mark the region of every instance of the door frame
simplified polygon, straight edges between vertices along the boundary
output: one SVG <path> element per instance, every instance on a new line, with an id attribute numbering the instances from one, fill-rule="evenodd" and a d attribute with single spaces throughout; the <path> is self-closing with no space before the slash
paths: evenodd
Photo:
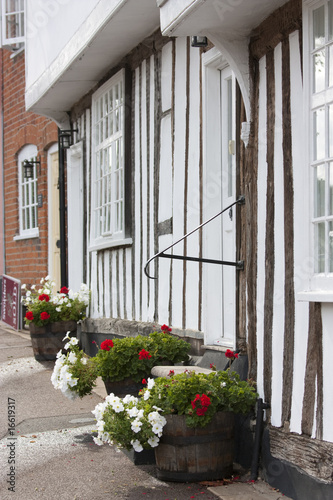
<path id="1" fill-rule="evenodd" d="M 221 71 L 231 66 L 218 49 L 214 48 L 202 55 L 203 89 L 203 185 L 203 203 L 204 221 L 217 214 L 216 205 L 210 207 L 210 200 L 215 196 L 221 196 L 222 190 L 221 154 L 222 144 L 220 113 L 216 113 L 216 108 L 221 109 Z M 214 269 L 203 268 L 203 327 L 206 345 L 212 345 L 219 337 L 218 330 L 212 334 L 212 324 L 216 320 L 223 328 L 222 303 L 219 307 L 218 298 L 206 295 L 209 293 L 209 273 L 214 273 L 217 279 L 221 279 L 221 288 L 223 272 L 222 266 L 206 264 Z M 219 242 L 214 240 L 214 230 L 209 231 L 209 223 L 206 227 L 208 237 L 203 236 L 203 256 L 217 259 L 218 252 L 222 253 L 222 248 L 218 248 Z M 237 280 L 235 275 L 234 288 L 234 316 L 233 339 L 225 339 L 214 345 L 220 345 L 224 348 L 236 349 L 236 324 L 237 296 L 236 292 Z M 208 316 L 208 304 L 216 313 L 213 319 Z M 234 241 L 234 254 L 236 259 L 236 220 L 235 218 Z M 234 118 L 236 131 L 236 112 Z M 236 172 L 237 176 L 237 156 L 236 159 Z M 235 183 L 235 190 L 237 183 L 236 178 Z M 213 303 L 216 298 L 216 304 Z M 222 245 L 222 237 L 220 245 Z"/>
<path id="2" fill-rule="evenodd" d="M 53 261 L 53 244 L 54 240 L 53 235 L 53 219 L 52 215 L 53 205 L 53 188 L 52 184 L 51 161 L 51 157 L 53 154 L 58 152 L 58 143 L 55 143 L 48 149 L 47 154 L 48 178 L 48 240 L 48 273 L 54 281 L 58 278 L 54 276 Z M 60 274 L 59 277 L 59 286 L 60 284 Z"/>

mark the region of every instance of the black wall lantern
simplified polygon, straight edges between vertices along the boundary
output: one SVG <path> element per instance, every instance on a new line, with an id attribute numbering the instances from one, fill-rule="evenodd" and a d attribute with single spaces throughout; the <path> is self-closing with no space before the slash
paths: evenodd
<path id="1" fill-rule="evenodd" d="M 191 46 L 194 47 L 205 47 L 209 44 L 208 43 L 207 37 L 203 36 L 192 36 L 191 39 Z"/>
<path id="2" fill-rule="evenodd" d="M 27 179 L 32 179 L 34 176 L 34 165 L 37 164 L 40 166 L 40 161 L 38 160 L 24 160 L 23 164 L 24 172 L 24 178 Z"/>
<path id="3" fill-rule="evenodd" d="M 63 130 L 59 129 L 58 135 L 59 141 L 59 147 L 62 149 L 67 149 L 73 145 L 73 132 L 78 132 L 78 130 L 77 129 L 73 130 L 74 129 L 67 130 Z"/>

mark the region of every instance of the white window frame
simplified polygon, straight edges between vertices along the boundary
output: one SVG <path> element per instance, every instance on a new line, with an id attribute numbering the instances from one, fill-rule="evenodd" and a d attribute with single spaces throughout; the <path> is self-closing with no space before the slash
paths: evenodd
<path id="1" fill-rule="evenodd" d="M 38 218 L 37 184 L 37 165 L 34 163 L 34 174 L 33 178 L 27 179 L 24 178 L 24 173 L 23 162 L 26 160 L 32 160 L 36 161 L 37 157 L 37 147 L 33 145 L 27 145 L 22 149 L 18 155 L 18 179 L 19 201 L 19 235 L 15 236 L 14 239 L 15 240 L 39 237 Z M 28 210 L 30 214 L 30 221 L 31 219 L 31 214 L 34 212 L 35 226 L 26 228 L 24 223 L 23 210 Z M 33 193 L 34 202 L 24 203 L 24 197 L 23 192 L 28 188 L 30 200 Z"/>
<path id="2" fill-rule="evenodd" d="M 313 93 L 313 71 L 312 56 L 313 52 L 312 43 L 313 38 L 312 23 L 312 14 L 315 9 L 327 4 L 327 0 L 303 0 L 303 20 L 304 86 L 304 101 L 305 109 L 308 109 L 307 119 L 305 125 L 307 141 L 306 156 L 308 168 L 308 176 L 306 184 L 306 189 L 308 193 L 308 198 L 310 202 L 308 206 L 309 228 L 308 238 L 309 244 L 309 257 L 308 261 L 305 265 L 308 271 L 308 281 L 307 290 L 298 293 L 298 299 L 304 301 L 333 302 L 333 273 L 326 268 L 324 272 L 316 273 L 315 236 L 315 226 L 319 219 L 314 217 L 315 198 L 314 167 L 321 162 L 314 160 L 314 143 L 313 136 L 314 132 L 313 121 L 313 114 L 315 110 L 332 102 L 333 105 L 333 86 L 321 92 Z M 329 216 L 327 212 L 323 219 L 324 221 L 333 220 L 333 216 Z M 329 132 L 327 126 L 326 133 L 326 144 L 329 144 Z M 326 184 L 326 205 L 328 202 L 328 198 L 327 179 Z M 329 158 L 325 155 L 323 163 L 328 164 Z M 325 255 L 327 260 L 328 245 L 327 243 Z M 328 64 L 328 59 L 325 60 L 325 69 Z"/>
<path id="3" fill-rule="evenodd" d="M 91 226 L 89 251 L 92 251 L 110 247 L 131 244 L 132 240 L 126 237 L 125 205 L 126 201 L 125 192 L 126 181 L 125 176 L 125 151 L 126 147 L 125 128 L 125 70 L 122 69 L 96 91 L 92 97 L 92 163 L 91 186 Z M 105 105 L 105 99 L 109 92 L 113 92 L 120 83 L 122 87 L 122 103 L 113 107 L 113 111 L 107 112 Z M 110 170 L 99 168 L 100 164 L 104 163 L 107 154 L 111 154 L 112 161 Z M 116 115 L 116 110 L 121 125 L 115 130 L 114 126 Z M 98 110 L 103 102 L 103 117 Z M 120 144 L 121 154 L 117 155 L 116 151 Z M 110 126 L 114 127 L 110 133 Z"/>
<path id="4" fill-rule="evenodd" d="M 14 46 L 19 49 L 19 45 L 25 42 L 25 20 L 26 4 L 26 0 L 2 0 L 1 4 L 2 24 L 1 22 L 2 34 L 2 46 Z M 7 36 L 7 28 L 13 17 L 15 17 L 16 31 L 12 36 Z"/>

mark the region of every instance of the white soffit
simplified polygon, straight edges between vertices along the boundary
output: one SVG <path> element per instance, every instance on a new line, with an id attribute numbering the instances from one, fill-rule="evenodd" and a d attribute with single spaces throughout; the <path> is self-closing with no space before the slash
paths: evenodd
<path id="1" fill-rule="evenodd" d="M 235 36 L 248 36 L 252 30 L 278 8 L 287 3 L 287 0 L 167 0 L 163 2 L 159 1 L 161 13 L 161 30 L 163 35 L 172 36 L 179 36 L 204 34 L 206 32 L 223 32 L 226 37 Z"/>
<path id="2" fill-rule="evenodd" d="M 26 109 L 53 118 L 61 124 L 61 117 L 82 97 L 94 87 L 107 71 L 117 64 L 128 53 L 154 31 L 159 28 L 159 11 L 155 0 L 123 0 L 118 2 L 117 8 L 110 12 L 98 12 L 99 4 L 64 48 L 53 62 L 31 86 L 25 89 Z"/>

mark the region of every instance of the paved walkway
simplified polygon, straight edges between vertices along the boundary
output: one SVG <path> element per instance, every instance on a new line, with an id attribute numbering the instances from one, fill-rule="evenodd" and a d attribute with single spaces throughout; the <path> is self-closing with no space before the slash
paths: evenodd
<path id="1" fill-rule="evenodd" d="M 260 480 L 254 484 L 235 482 L 226 486 L 218 482 L 213 484 L 163 482 L 157 479 L 155 465 L 136 465 L 124 454 L 109 446 L 99 447 L 93 443 L 94 420 L 91 411 L 106 395 L 104 385 L 99 385 L 92 395 L 76 401 L 67 400 L 59 391 L 54 390 L 50 380 L 54 362 L 38 362 L 34 359 L 28 331 L 15 332 L 0 321 L 0 500 L 18 499 L 31 500 L 47 499 L 76 500 L 123 499 L 128 500 L 148 499 L 153 500 L 186 500 L 196 498 L 204 500 L 275 500 L 285 498 Z M 8 432 L 8 416 L 12 421 L 11 436 Z M 15 407 L 15 416 L 10 412 Z"/>

